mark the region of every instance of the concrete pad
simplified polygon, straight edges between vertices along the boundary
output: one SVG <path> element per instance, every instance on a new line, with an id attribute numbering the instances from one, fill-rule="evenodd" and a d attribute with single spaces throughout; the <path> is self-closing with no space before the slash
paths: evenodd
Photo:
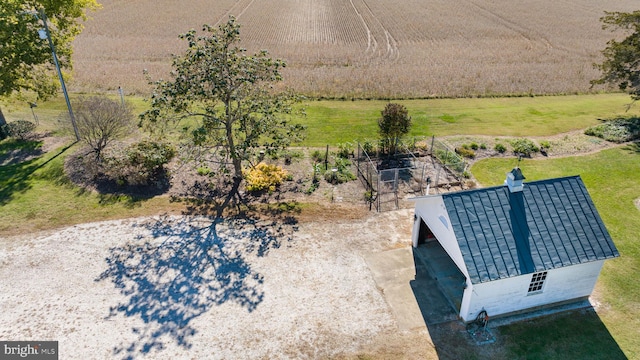
<path id="1" fill-rule="evenodd" d="M 408 247 L 381 252 L 368 254 L 364 256 L 366 262 L 373 275 L 377 285 L 383 293 L 385 298 L 395 317 L 400 330 L 411 330 L 419 328 L 426 328 L 426 325 L 412 288 L 411 283 L 415 278 L 416 273 L 412 249 Z"/>

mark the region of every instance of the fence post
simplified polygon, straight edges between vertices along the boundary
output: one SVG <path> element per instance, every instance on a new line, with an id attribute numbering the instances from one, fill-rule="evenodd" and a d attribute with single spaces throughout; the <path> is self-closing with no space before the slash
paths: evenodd
<path id="1" fill-rule="evenodd" d="M 429 153 L 431 155 L 433 155 L 433 150 L 435 138 L 435 135 L 432 135 L 431 147 Z"/>
<path id="2" fill-rule="evenodd" d="M 328 169 L 328 155 L 329 147 L 328 143 L 326 147 L 325 158 L 325 171 L 329 170 Z"/>

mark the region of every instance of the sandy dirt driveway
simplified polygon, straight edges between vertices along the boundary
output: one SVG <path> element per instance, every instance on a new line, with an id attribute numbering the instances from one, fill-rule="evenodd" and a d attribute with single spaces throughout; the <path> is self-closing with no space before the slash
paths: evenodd
<path id="1" fill-rule="evenodd" d="M 362 219 L 297 223 L 293 221 L 274 222 L 248 219 L 214 222 L 204 218 L 169 216 L 82 224 L 47 234 L 0 239 L 0 340 L 58 340 L 60 359 L 115 358 L 192 359 L 310 359 L 348 356 L 375 346 L 374 341 L 398 331 L 398 325 L 363 258 L 366 254 L 409 245 L 413 214 L 409 209 L 379 214 L 373 214 Z"/>

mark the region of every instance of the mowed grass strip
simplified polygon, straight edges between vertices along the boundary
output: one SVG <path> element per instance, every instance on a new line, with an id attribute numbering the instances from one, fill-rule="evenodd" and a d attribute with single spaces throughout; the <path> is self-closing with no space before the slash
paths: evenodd
<path id="1" fill-rule="evenodd" d="M 611 118 L 620 115 L 640 114 L 640 107 L 633 107 L 626 113 L 630 98 L 626 95 L 617 93 L 592 95 L 496 98 L 433 99 L 392 101 L 406 106 L 413 121 L 410 136 L 486 135 L 493 136 L 547 136 L 585 128 L 598 123 L 600 119 Z M 384 107 L 390 101 L 333 101 L 324 100 L 304 102 L 307 116 L 293 120 L 307 126 L 306 139 L 295 146 L 322 147 L 328 145 L 332 147 L 348 142 L 354 143 L 366 140 L 376 140 L 378 136 L 378 120 Z M 62 97 L 52 101 L 40 104 L 35 110 L 40 119 L 42 129 L 55 130 L 55 119 L 61 113 L 66 111 Z M 27 103 L 16 103 L 3 110 L 9 121 L 19 119 L 32 120 L 32 115 Z M 141 97 L 129 96 L 125 99 L 131 102 L 138 113 L 144 111 L 148 105 Z"/>
<path id="2" fill-rule="evenodd" d="M 586 128 L 599 122 L 599 119 L 639 113 L 639 109 L 632 107 L 630 111 L 626 112 L 629 97 L 623 94 L 602 94 L 598 95 L 500 98 L 433 99 L 392 101 L 406 106 L 413 121 L 410 136 L 486 135 L 493 136 L 547 136 Z M 307 116 L 299 121 L 307 126 L 307 137 L 302 145 L 313 147 L 334 146 L 341 143 L 378 139 L 378 127 L 377 122 L 387 101 L 315 101 L 305 103 Z"/>
<path id="3" fill-rule="evenodd" d="M 608 356 L 611 346 L 598 347 L 598 353 L 592 354 L 594 338 L 612 337 L 628 358 L 633 359 L 640 358 L 640 281 L 640 249 L 637 244 L 640 231 L 640 211 L 633 203 L 640 197 L 640 147 L 636 144 L 616 148 L 585 156 L 540 160 L 524 160 L 519 165 L 528 181 L 580 174 L 620 253 L 620 258 L 606 261 L 596 287 L 596 299 L 604 304 L 597 311 L 600 322 L 586 317 L 582 323 L 572 319 L 543 322 L 530 328 L 508 327 L 505 331 L 514 343 L 515 358 L 530 358 L 520 351 L 530 349 L 536 358 L 564 358 L 567 354 L 559 349 L 571 349 L 571 358 L 620 358 Z M 474 164 L 470 171 L 483 186 L 502 184 L 506 174 L 515 164 L 515 159 L 485 159 Z M 583 336 L 567 336 L 563 321 L 572 324 L 572 329 Z M 536 336 L 538 346 L 529 345 L 528 333 L 541 333 Z M 564 345 L 557 342 L 569 342 Z M 546 342 L 547 346 L 538 345 Z"/>

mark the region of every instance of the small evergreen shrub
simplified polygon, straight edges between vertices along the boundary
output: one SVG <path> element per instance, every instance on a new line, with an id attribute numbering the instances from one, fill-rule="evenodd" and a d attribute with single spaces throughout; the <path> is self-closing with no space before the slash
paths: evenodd
<path id="1" fill-rule="evenodd" d="M 473 142 L 472 142 L 469 147 L 473 150 L 478 150 L 479 146 L 477 143 Z"/>
<path id="2" fill-rule="evenodd" d="M 507 149 L 506 146 L 500 143 L 498 143 L 494 146 L 494 150 L 498 152 L 498 153 L 502 153 L 506 152 Z"/>
<path id="3" fill-rule="evenodd" d="M 480 145 L 480 149 L 482 150 L 486 150 L 487 149 L 487 145 L 485 143 L 481 143 Z"/>

